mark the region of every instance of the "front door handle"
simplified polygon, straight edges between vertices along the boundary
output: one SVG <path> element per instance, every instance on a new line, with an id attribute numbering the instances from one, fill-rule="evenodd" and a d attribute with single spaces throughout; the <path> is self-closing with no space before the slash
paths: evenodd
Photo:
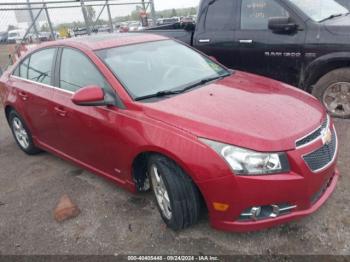
<path id="1" fill-rule="evenodd" d="M 245 44 L 252 44 L 253 42 L 253 40 L 249 40 L 243 39 L 244 40 L 239 40 L 240 43 Z"/>
<path id="2" fill-rule="evenodd" d="M 209 39 L 199 39 L 199 43 L 210 43 L 211 40 Z"/>
<path id="3" fill-rule="evenodd" d="M 27 101 L 28 100 L 28 96 L 27 93 L 26 93 L 22 91 L 21 90 L 18 94 L 21 98 L 23 101 Z"/>
<path id="4" fill-rule="evenodd" d="M 54 108 L 56 112 L 59 116 L 64 117 L 67 115 L 67 111 L 65 111 L 63 107 L 58 106 Z"/>

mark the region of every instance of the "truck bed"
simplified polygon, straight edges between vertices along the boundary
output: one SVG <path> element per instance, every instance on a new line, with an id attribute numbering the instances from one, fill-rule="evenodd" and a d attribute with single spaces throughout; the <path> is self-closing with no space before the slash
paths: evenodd
<path id="1" fill-rule="evenodd" d="M 172 24 L 155 27 L 150 28 L 145 30 L 144 32 L 146 33 L 150 33 L 157 34 L 165 36 L 179 40 L 190 45 L 192 44 L 193 34 L 194 34 L 195 26 L 194 24 L 188 24 L 174 23 L 176 24 Z"/>

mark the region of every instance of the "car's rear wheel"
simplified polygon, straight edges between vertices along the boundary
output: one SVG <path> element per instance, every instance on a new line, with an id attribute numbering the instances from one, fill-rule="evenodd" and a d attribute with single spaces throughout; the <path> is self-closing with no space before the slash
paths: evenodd
<path id="1" fill-rule="evenodd" d="M 8 117 L 11 129 L 16 142 L 20 148 L 21 150 L 30 155 L 38 154 L 41 150 L 34 145 L 33 141 L 32 136 L 27 126 L 22 118 L 16 111 L 12 110 L 9 114 L 9 117 Z"/>
<path id="2" fill-rule="evenodd" d="M 342 118 L 350 118 L 350 68 L 340 68 L 342 69 L 337 69 L 330 72 L 321 78 L 316 84 L 313 89 L 312 94 L 316 97 L 323 103 L 327 110 L 332 116 Z"/>
<path id="3" fill-rule="evenodd" d="M 201 206 L 200 201 L 200 196 L 198 190 L 192 181 L 176 163 L 163 156 L 158 155 L 154 155 L 150 157 L 148 165 L 148 172 L 158 208 L 162 218 L 167 225 L 169 227 L 174 230 L 184 229 L 196 223 L 199 219 Z"/>

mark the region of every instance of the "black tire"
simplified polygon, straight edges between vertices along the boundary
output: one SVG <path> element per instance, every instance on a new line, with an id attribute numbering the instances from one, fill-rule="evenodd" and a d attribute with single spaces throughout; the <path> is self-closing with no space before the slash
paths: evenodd
<path id="1" fill-rule="evenodd" d="M 343 118 L 350 118 L 350 113 L 348 108 L 350 108 L 350 89 L 346 95 L 348 99 L 349 103 L 345 103 L 349 106 L 346 110 L 340 103 L 333 111 L 330 103 L 332 102 L 332 98 L 325 98 L 326 92 L 328 88 L 331 88 L 338 83 L 343 83 L 348 84 L 350 88 L 350 72 L 350 68 L 342 68 L 331 71 L 319 79 L 319 80 L 314 86 L 312 90 L 312 94 L 323 103 L 330 115 L 334 117 Z"/>
<path id="2" fill-rule="evenodd" d="M 13 110 L 9 113 L 8 118 L 9 122 L 12 133 L 17 144 L 22 151 L 29 155 L 34 155 L 39 153 L 43 150 L 41 150 L 34 145 L 31 133 L 22 117 L 14 110 Z M 15 133 L 14 120 L 17 119 L 22 123 L 23 128 L 26 132 L 28 137 L 28 146 L 26 147 L 23 146 L 20 142 Z"/>
<path id="3" fill-rule="evenodd" d="M 148 165 L 148 171 L 153 191 L 155 195 L 157 206 L 162 218 L 169 228 L 176 230 L 183 229 L 189 227 L 197 222 L 200 216 L 201 206 L 201 200 L 199 192 L 197 188 L 189 176 L 187 176 L 184 172 L 176 163 L 161 155 L 153 155 L 149 158 Z M 151 170 L 155 165 L 159 172 L 160 175 L 164 182 L 169 197 L 171 209 L 171 219 L 167 218 L 157 200 L 154 183 L 151 178 Z"/>

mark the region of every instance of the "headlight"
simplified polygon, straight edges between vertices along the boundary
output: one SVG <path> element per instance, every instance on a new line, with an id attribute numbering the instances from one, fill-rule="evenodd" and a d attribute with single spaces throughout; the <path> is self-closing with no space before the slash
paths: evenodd
<path id="1" fill-rule="evenodd" d="M 235 174 L 240 175 L 262 175 L 273 174 L 277 173 L 288 172 L 290 169 L 287 157 L 285 153 L 262 153 L 230 145 L 225 144 L 207 139 L 199 138 L 199 140 L 207 145 L 217 152 L 229 165 Z"/>

